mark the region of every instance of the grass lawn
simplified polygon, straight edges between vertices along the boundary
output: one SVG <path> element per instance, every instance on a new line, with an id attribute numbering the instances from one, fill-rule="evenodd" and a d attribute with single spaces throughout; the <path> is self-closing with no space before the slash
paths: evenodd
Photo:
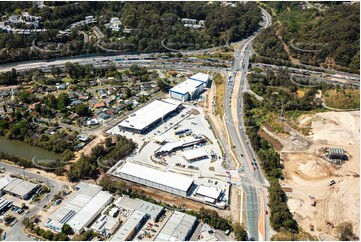
<path id="1" fill-rule="evenodd" d="M 225 84 L 225 77 L 220 74 L 221 73 L 216 73 L 213 77 L 213 81 L 216 86 L 216 112 L 215 110 L 216 115 L 218 114 L 222 116 L 224 112 L 224 102 Z"/>

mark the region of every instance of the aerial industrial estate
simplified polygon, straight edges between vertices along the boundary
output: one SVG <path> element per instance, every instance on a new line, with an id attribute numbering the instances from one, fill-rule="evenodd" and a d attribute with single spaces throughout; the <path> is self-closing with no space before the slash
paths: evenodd
<path id="1" fill-rule="evenodd" d="M 0 237 L 6 241 L 198 241 L 341 240 L 359 240 L 360 198 L 360 146 L 359 6 L 358 2 L 148 2 L 58 2 L 34 1 L 0 3 L 0 188 Z"/>

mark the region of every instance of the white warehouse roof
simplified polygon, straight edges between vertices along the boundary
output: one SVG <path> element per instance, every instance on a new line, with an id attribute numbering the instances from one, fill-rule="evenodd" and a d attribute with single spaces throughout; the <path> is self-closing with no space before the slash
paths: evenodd
<path id="1" fill-rule="evenodd" d="M 0 178 L 0 190 L 1 190 L 5 187 L 10 183 L 14 181 L 17 178 L 13 178 L 8 175 L 4 175 L 4 176 Z"/>
<path id="2" fill-rule="evenodd" d="M 56 231 L 60 231 L 61 227 L 66 223 L 73 227 L 74 225 L 74 230 L 79 228 L 79 225 L 88 222 L 91 218 L 91 216 L 96 214 L 101 207 L 106 204 L 107 200 L 110 200 L 109 197 L 111 198 L 111 194 L 101 191 L 102 187 L 95 185 L 89 184 L 84 182 L 80 182 L 76 187 L 77 191 L 65 202 L 50 216 L 46 226 Z"/>
<path id="3" fill-rule="evenodd" d="M 134 211 L 130 216 L 122 225 L 117 231 L 114 235 L 110 240 L 111 241 L 126 241 L 130 240 L 130 237 L 132 237 L 132 234 L 136 227 L 141 223 L 145 216 L 145 213 Z"/>
<path id="4" fill-rule="evenodd" d="M 155 239 L 155 241 L 183 241 L 190 238 L 186 237 L 190 235 L 190 232 L 192 229 L 197 219 L 196 217 L 183 213 L 176 211 L 175 211 L 163 227 L 160 232 Z"/>
<path id="5" fill-rule="evenodd" d="M 175 93 L 184 95 L 188 93 L 192 94 L 193 93 L 195 92 L 200 85 L 202 85 L 202 83 L 198 81 L 190 80 L 192 79 L 187 79 L 187 80 L 181 83 L 170 89 L 170 92 L 174 92 Z"/>
<path id="6" fill-rule="evenodd" d="M 177 109 L 178 105 L 175 105 L 170 103 L 157 100 L 156 100 L 151 103 L 132 114 L 126 119 L 118 124 L 121 125 L 119 126 L 140 130 L 142 130 L 150 125 L 159 119 L 160 119 L 169 113 Z"/>
<path id="7" fill-rule="evenodd" d="M 22 196 L 22 197 L 26 195 L 36 188 L 39 185 L 20 179 L 17 178 L 13 180 L 7 185 L 2 189 L 6 192 L 8 192 L 14 194 L 18 196 Z"/>
<path id="8" fill-rule="evenodd" d="M 176 173 L 166 172 L 162 171 L 136 164 L 135 163 L 127 162 L 116 172 L 119 172 L 146 180 L 163 185 L 186 192 L 192 184 L 194 180 L 183 175 L 175 174 Z"/>
<path id="9" fill-rule="evenodd" d="M 201 148 L 196 148 L 198 149 L 194 149 L 183 151 L 183 155 L 187 160 L 191 160 L 196 159 L 198 158 L 207 156 L 207 153 Z"/>
<path id="10" fill-rule="evenodd" d="M 74 230 L 75 231 L 79 231 L 86 226 L 87 226 L 91 219 L 96 215 L 111 201 L 112 197 L 113 196 L 109 193 L 104 191 L 101 191 L 95 195 L 72 219 L 66 224 L 70 225 Z"/>
<path id="11" fill-rule="evenodd" d="M 198 81 L 204 83 L 204 84 L 208 82 L 209 76 L 210 75 L 202 73 L 198 73 L 188 78 L 190 79 Z"/>
<path id="12" fill-rule="evenodd" d="M 211 198 L 216 200 L 217 199 L 218 199 L 222 191 L 221 189 L 214 187 L 209 187 L 201 185 L 198 188 L 198 190 L 196 192 L 197 195 L 201 195 L 202 196 Z"/>

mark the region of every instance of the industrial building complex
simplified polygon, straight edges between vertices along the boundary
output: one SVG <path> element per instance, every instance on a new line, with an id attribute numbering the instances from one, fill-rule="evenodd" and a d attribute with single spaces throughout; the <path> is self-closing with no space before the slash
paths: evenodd
<path id="1" fill-rule="evenodd" d="M 137 232 L 144 224 L 147 220 L 147 216 L 143 213 L 138 211 L 134 211 L 124 223 L 118 230 L 111 239 L 111 241 L 128 241 L 133 240 L 134 237 Z"/>
<path id="2" fill-rule="evenodd" d="M 45 225 L 47 227 L 55 231 L 60 232 L 63 225 L 66 224 L 70 225 L 75 233 L 81 233 L 99 214 L 112 200 L 112 196 L 109 192 L 101 191 L 102 187 L 82 182 L 76 186 L 78 191 L 71 197 L 69 201 L 65 203 L 51 215 Z"/>
<path id="3" fill-rule="evenodd" d="M 197 224 L 197 218 L 177 211 L 167 211 L 168 215 L 165 215 L 165 208 L 139 199 L 132 199 L 128 197 L 122 197 L 113 203 L 120 209 L 121 213 L 125 215 L 126 219 L 120 228 L 116 232 L 111 239 L 111 241 L 122 241 L 133 240 L 140 230 L 147 223 L 146 227 L 152 227 L 156 225 L 160 232 L 156 235 L 155 240 L 170 241 L 180 241 L 189 240 L 190 236 L 192 235 Z M 163 215 L 164 221 L 159 226 L 159 219 Z M 147 232 L 143 231 L 139 236 L 143 235 Z"/>
<path id="4" fill-rule="evenodd" d="M 203 91 L 205 87 L 207 87 L 209 80 L 209 75 L 201 73 L 198 73 L 190 77 L 185 81 L 177 85 L 168 91 L 171 98 L 183 101 L 193 100 L 195 98 Z"/>
<path id="5" fill-rule="evenodd" d="M 195 228 L 197 224 L 197 218 L 193 216 L 183 213 L 176 211 L 171 215 L 171 216 L 164 227 L 162 229 L 155 239 L 155 241 L 185 241 L 189 240 L 194 231 Z"/>
<path id="6" fill-rule="evenodd" d="M 193 184 L 194 180 L 191 178 L 173 173 L 167 172 L 162 171 L 144 166 L 129 162 L 126 162 L 117 169 L 114 174 L 115 175 L 121 178 L 162 190 L 178 195 L 187 196 Z"/>
<path id="7" fill-rule="evenodd" d="M 169 210 L 163 207 L 140 199 L 134 199 L 124 195 L 113 200 L 113 195 L 101 190 L 103 189 L 99 186 L 81 182 L 75 186 L 77 191 L 67 199 L 63 203 L 47 220 L 45 226 L 57 232 L 61 232 L 63 225 L 68 224 L 76 234 L 80 234 L 90 229 L 111 241 L 128 241 L 145 237 L 152 238 L 157 240 L 174 241 L 189 240 L 193 233 L 198 222 L 196 217 L 185 214 L 180 212 Z M 11 203 L 1 197 L 0 202 L 0 212 L 7 209 Z"/>
<path id="8" fill-rule="evenodd" d="M 6 175 L 0 178 L 0 189 L 2 194 L 5 193 L 26 200 L 30 199 L 34 193 L 36 193 L 39 189 L 40 188 L 37 184 L 17 178 L 14 178 L 8 175 Z"/>
<path id="9" fill-rule="evenodd" d="M 177 195 L 201 202 L 220 208 L 226 208 L 228 197 L 228 190 L 227 186 L 223 189 L 211 186 L 205 186 L 201 184 L 196 184 L 193 178 L 172 172 L 164 171 L 131 162 L 120 161 L 112 168 L 108 171 L 111 175 L 133 182 Z M 135 209 L 136 204 L 131 204 L 129 208 Z"/>
<path id="10" fill-rule="evenodd" d="M 125 130 L 130 132 L 141 133 L 141 134 L 146 133 L 151 130 L 153 126 L 155 126 L 160 121 L 175 112 L 181 108 L 181 103 L 174 100 L 164 99 L 166 100 L 156 100 L 132 114 L 130 114 L 128 118 L 123 121 L 118 125 L 120 129 Z"/>

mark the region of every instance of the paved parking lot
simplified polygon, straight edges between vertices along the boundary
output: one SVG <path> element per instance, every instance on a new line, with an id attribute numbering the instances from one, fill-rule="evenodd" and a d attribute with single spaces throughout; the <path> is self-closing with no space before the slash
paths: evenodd
<path id="1" fill-rule="evenodd" d="M 191 129 L 193 134 L 200 135 L 204 135 L 208 141 L 205 145 L 202 144 L 197 147 L 190 147 L 183 150 L 189 150 L 195 148 L 202 148 L 207 153 L 208 157 L 193 162 L 189 162 L 185 159 L 181 150 L 172 153 L 172 154 L 165 156 L 163 160 L 167 163 L 167 167 L 162 167 L 166 170 L 171 170 L 175 172 L 181 172 L 183 166 L 183 172 L 191 174 L 200 175 L 204 177 L 213 177 L 217 174 L 225 175 L 225 170 L 222 166 L 222 155 L 221 150 L 206 118 L 202 109 L 192 105 L 184 105 L 185 107 L 179 114 L 165 121 L 147 134 L 143 135 L 122 131 L 116 126 L 108 131 L 110 133 L 123 135 L 133 140 L 138 144 L 138 148 L 133 155 L 131 155 L 127 160 L 141 162 L 146 164 L 155 165 L 154 160 L 158 160 L 151 157 L 157 149 L 158 149 L 162 146 L 154 141 L 154 137 L 159 136 L 160 135 L 166 139 L 166 142 L 173 142 L 181 139 L 175 133 L 174 127 L 177 126 L 176 130 Z M 188 169 L 188 166 L 198 167 L 198 169 Z M 211 154 L 214 154 L 215 160 L 211 161 Z M 187 115 L 194 110 L 198 110 L 191 114 L 188 118 Z M 175 165 L 180 162 L 180 166 Z"/>

